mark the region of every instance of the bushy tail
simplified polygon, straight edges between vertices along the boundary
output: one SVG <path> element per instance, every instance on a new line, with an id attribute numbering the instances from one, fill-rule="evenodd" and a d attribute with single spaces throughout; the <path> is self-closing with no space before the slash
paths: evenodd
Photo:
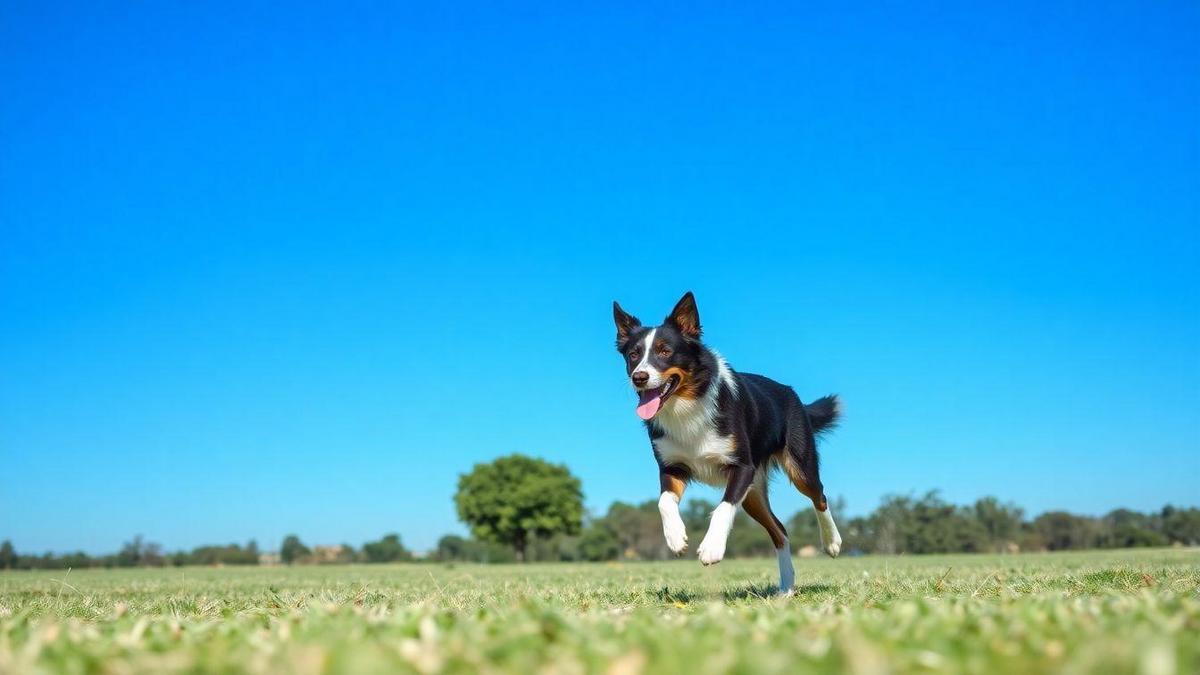
<path id="1" fill-rule="evenodd" d="M 836 395 L 828 395 L 805 405 L 813 433 L 817 434 L 834 428 L 838 423 L 841 413 L 841 406 L 840 401 Z"/>

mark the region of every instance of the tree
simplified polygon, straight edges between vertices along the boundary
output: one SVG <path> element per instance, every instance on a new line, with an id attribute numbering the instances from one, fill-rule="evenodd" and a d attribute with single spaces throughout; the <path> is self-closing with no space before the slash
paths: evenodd
<path id="1" fill-rule="evenodd" d="M 1192 546 L 1200 545 L 1200 508 L 1179 508 L 1168 505 L 1162 509 L 1160 516 L 1162 530 L 1170 542 Z"/>
<path id="2" fill-rule="evenodd" d="M 399 535 L 394 532 L 386 535 L 377 542 L 368 542 L 363 545 L 362 550 L 364 560 L 369 563 L 380 563 L 393 562 L 411 559 L 412 555 L 403 545 Z"/>
<path id="3" fill-rule="evenodd" d="M 0 545 L 0 569 L 11 569 L 16 566 L 17 556 L 11 541 L 5 539 Z"/>
<path id="4" fill-rule="evenodd" d="M 1101 544 L 1108 548 L 1150 547 L 1168 545 L 1168 539 L 1160 530 L 1161 524 L 1156 516 L 1139 513 L 1128 509 L 1116 509 L 1105 516 L 1102 521 L 1103 531 Z"/>
<path id="5" fill-rule="evenodd" d="M 445 535 L 439 541 L 434 554 L 434 559 L 444 562 L 459 561 L 465 561 L 487 563 L 497 563 L 512 562 L 515 558 L 511 549 L 501 545 L 489 542 L 483 542 L 454 535 Z"/>
<path id="6" fill-rule="evenodd" d="M 884 498 L 881 504 L 870 517 L 870 529 L 876 534 L 875 551 L 883 553 L 916 553 L 977 552 L 986 548 L 987 533 L 970 508 L 957 507 L 942 500 L 935 490 L 918 499 L 908 496 L 891 495 Z"/>
<path id="7" fill-rule="evenodd" d="M 988 496 L 976 501 L 973 509 L 974 515 L 986 533 L 990 550 L 1002 552 L 1006 550 L 1009 543 L 1015 542 L 1020 532 L 1023 516 L 1023 510 L 1013 504 L 1004 504 L 994 497 Z"/>
<path id="8" fill-rule="evenodd" d="M 662 533 L 661 517 L 655 500 L 650 500 L 637 505 L 633 505 L 618 501 L 612 504 L 603 520 L 615 536 L 620 557 L 643 559 L 666 559 L 669 554 Z"/>
<path id="9" fill-rule="evenodd" d="M 1033 522 L 1031 528 L 1049 550 L 1064 550 L 1093 548 L 1099 544 L 1099 527 L 1094 519 L 1075 515 L 1061 511 L 1051 511 L 1039 515 Z"/>
<path id="10" fill-rule="evenodd" d="M 707 531 L 711 516 L 716 507 L 715 503 L 702 499 L 688 499 L 681 506 L 681 518 L 689 535 L 689 546 L 694 549 Z M 692 541 L 692 537 L 699 537 L 694 542 Z"/>
<path id="11" fill-rule="evenodd" d="M 470 473 L 460 476 L 455 501 L 460 519 L 469 526 L 474 536 L 481 539 L 510 546 L 522 562 L 525 558 L 526 548 L 531 538 L 560 534 L 576 534 L 580 529 L 583 511 L 581 484 L 564 465 L 555 465 L 536 458 L 513 454 L 485 464 L 477 464 Z"/>
<path id="12" fill-rule="evenodd" d="M 153 542 L 146 542 L 141 535 L 136 535 L 130 542 L 126 542 L 115 557 L 115 565 L 121 567 L 154 566 L 163 566 L 167 561 L 162 554 L 161 546 Z"/>
<path id="13" fill-rule="evenodd" d="M 280 552 L 280 558 L 283 563 L 288 564 L 292 564 L 311 554 L 309 548 L 303 544 L 299 538 L 293 534 L 285 537 L 281 545 Z"/>
<path id="14" fill-rule="evenodd" d="M 597 519 L 584 528 L 581 534 L 579 544 L 579 550 L 581 558 L 588 561 L 602 561 L 616 559 L 620 553 L 620 546 L 616 535 L 605 519 Z"/>
<path id="15" fill-rule="evenodd" d="M 469 560 L 469 548 L 470 542 L 466 539 L 457 535 L 445 535 L 439 539 L 434 554 L 434 558 L 440 561 L 452 561 Z"/>

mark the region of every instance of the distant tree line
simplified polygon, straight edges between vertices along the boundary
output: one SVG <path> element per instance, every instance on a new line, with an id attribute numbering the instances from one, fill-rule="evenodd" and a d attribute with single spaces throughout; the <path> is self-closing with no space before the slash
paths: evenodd
<path id="1" fill-rule="evenodd" d="M 403 544 L 399 534 L 390 533 L 383 536 L 380 540 L 366 543 L 357 551 L 349 543 L 333 546 L 317 546 L 310 548 L 295 535 L 288 535 L 282 542 L 279 553 L 279 562 L 286 564 L 330 564 L 403 562 L 413 560 L 414 556 Z"/>
<path id="2" fill-rule="evenodd" d="M 188 551 L 165 553 L 159 544 L 147 541 L 140 534 L 124 544 L 117 553 L 102 555 L 90 555 L 81 551 L 62 554 L 45 553 L 41 555 L 18 553 L 10 541 L 0 542 L 0 569 L 47 569 L 101 567 L 151 567 L 197 565 L 237 565 L 258 564 L 260 555 L 256 542 L 252 540 L 244 546 L 235 543 L 226 545 L 204 545 Z"/>
<path id="3" fill-rule="evenodd" d="M 636 504 L 615 501 L 602 516 L 584 517 L 579 482 L 558 465 L 537 466 L 515 455 L 501 460 L 471 481 L 462 481 L 456 501 L 474 536 L 445 535 L 423 560 L 448 562 L 657 560 L 672 557 L 664 543 L 656 499 Z M 844 539 L 843 550 L 850 554 L 903 554 L 1044 551 L 1184 545 L 1200 546 L 1200 508 L 1165 507 L 1149 514 L 1120 508 L 1098 518 L 1053 510 L 1027 520 L 1021 508 L 988 496 L 966 506 L 947 503 L 935 490 L 920 496 L 891 495 L 868 515 L 838 520 Z M 35 555 L 18 553 L 10 541 L 0 542 L 0 569 L 19 569 L 209 565 L 395 563 L 418 559 L 403 544 L 400 536 L 392 532 L 357 549 L 347 544 L 309 547 L 293 534 L 284 538 L 277 554 L 260 552 L 256 543 L 200 546 L 189 551 L 167 553 L 157 544 L 135 536 L 115 554 L 92 556 L 84 552 Z M 728 557 L 773 556 L 772 543 L 760 526 L 740 511 L 728 542 Z M 812 509 L 803 509 L 785 522 L 794 552 L 813 553 L 820 538 Z M 713 503 L 690 498 L 681 511 L 694 549 L 706 530 Z M 831 505 L 837 516 L 846 511 L 840 499 Z"/>
<path id="4" fill-rule="evenodd" d="M 294 535 L 288 535 L 282 542 L 278 554 L 264 554 L 253 539 L 244 546 L 234 543 L 226 545 L 203 545 L 188 551 L 165 553 L 159 544 L 146 541 L 140 535 L 125 543 L 117 553 L 105 555 L 90 555 L 82 551 L 62 554 L 47 553 L 40 555 L 24 554 L 16 551 L 11 541 L 0 542 L 0 569 L 53 569 L 101 567 L 156 567 L 201 565 L 205 566 L 228 565 L 257 565 L 265 563 L 310 564 L 386 563 L 413 560 L 413 554 L 404 547 L 398 534 L 393 533 L 383 536 L 380 540 L 366 543 L 358 550 L 347 544 L 309 548 Z"/>
<path id="5" fill-rule="evenodd" d="M 1022 509 L 1010 503 L 1002 503 L 994 497 L 985 497 L 968 506 L 957 506 L 947 503 L 934 491 L 918 497 L 889 495 L 871 515 L 849 520 L 843 536 L 855 542 L 852 547 L 862 552 L 883 554 L 1008 551 L 1049 551 L 1179 545 L 1200 546 L 1200 509 L 1166 506 L 1156 512 L 1142 513 L 1126 509 L 1117 509 L 1098 517 L 1051 510 L 1026 521 Z"/>
<path id="6" fill-rule="evenodd" d="M 584 518 L 581 483 L 563 466 L 516 454 L 479 464 L 460 478 L 455 500 L 460 518 L 470 528 L 473 539 L 445 536 L 431 555 L 432 559 L 501 562 L 512 560 L 564 560 L 664 559 L 671 555 L 664 544 L 656 499 L 636 504 L 616 502 L 600 517 Z M 1023 509 L 988 496 L 966 507 L 949 504 L 933 490 L 921 496 L 887 495 L 871 514 L 840 521 L 846 553 L 907 554 L 1132 547 L 1200 544 L 1200 509 L 1167 507 L 1156 513 L 1144 514 L 1121 508 L 1099 518 L 1054 511 L 1026 521 Z M 727 556 L 774 555 L 770 538 L 745 513 L 739 512 L 727 546 Z M 809 508 L 793 515 L 786 524 L 790 544 L 801 552 L 820 541 L 815 515 Z M 688 500 L 681 511 L 694 548 L 703 536 L 715 505 L 701 500 Z M 834 503 L 834 514 L 845 514 L 844 503 Z"/>
<path id="7" fill-rule="evenodd" d="M 850 554 L 911 554 L 1079 550 L 1083 549 L 1200 545 L 1200 508 L 1165 507 L 1149 514 L 1121 508 L 1099 517 L 1051 511 L 1026 520 L 1022 508 L 987 496 L 968 506 L 948 504 L 935 490 L 919 497 L 890 495 L 869 515 L 839 520 L 844 540 L 843 550 Z M 578 535 L 557 534 L 535 538 L 528 542 L 526 560 L 549 561 L 659 560 L 672 557 L 664 543 L 656 499 L 636 504 L 616 502 L 601 516 L 589 518 Z M 509 562 L 516 558 L 499 545 L 451 535 L 443 538 L 429 558 L 440 561 Z M 728 542 L 727 557 L 774 556 L 773 545 L 761 527 L 740 511 Z M 802 509 L 785 522 L 793 552 L 818 545 L 820 535 L 812 509 Z M 682 513 L 693 550 L 707 529 L 709 515 L 716 506 L 703 500 L 686 500 Z M 839 500 L 832 504 L 835 515 L 844 512 L 844 503 Z"/>

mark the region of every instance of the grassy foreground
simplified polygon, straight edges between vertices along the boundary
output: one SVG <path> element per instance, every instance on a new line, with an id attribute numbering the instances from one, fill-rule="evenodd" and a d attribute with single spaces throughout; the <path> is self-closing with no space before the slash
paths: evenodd
<path id="1" fill-rule="evenodd" d="M 775 575 L 773 560 L 732 560 L 707 570 L 691 559 L 662 563 L 503 566 L 427 565 L 278 568 L 183 569 L 0 573 L 0 673 L 325 672 L 685 673 L 850 672 L 1133 672 L 1151 675 L 1200 672 L 1200 554 L 1193 549 L 1058 554 L 797 560 L 797 594 L 789 598 L 771 596 Z"/>

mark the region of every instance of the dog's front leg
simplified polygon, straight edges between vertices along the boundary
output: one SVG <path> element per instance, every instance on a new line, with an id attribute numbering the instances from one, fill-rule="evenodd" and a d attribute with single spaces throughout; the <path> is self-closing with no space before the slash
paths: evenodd
<path id="1" fill-rule="evenodd" d="M 677 555 L 687 549 L 687 534 L 685 525 L 681 517 L 679 507 L 688 477 L 685 472 L 674 467 L 660 467 L 660 480 L 661 492 L 658 504 L 663 527 L 664 536 L 669 550 Z"/>
<path id="2" fill-rule="evenodd" d="M 698 549 L 699 561 L 706 566 L 721 562 L 724 556 L 728 537 L 733 524 L 736 511 L 752 485 L 755 473 L 754 466 L 746 464 L 734 464 L 727 469 L 728 481 L 723 499 L 712 514 L 707 532 Z"/>

